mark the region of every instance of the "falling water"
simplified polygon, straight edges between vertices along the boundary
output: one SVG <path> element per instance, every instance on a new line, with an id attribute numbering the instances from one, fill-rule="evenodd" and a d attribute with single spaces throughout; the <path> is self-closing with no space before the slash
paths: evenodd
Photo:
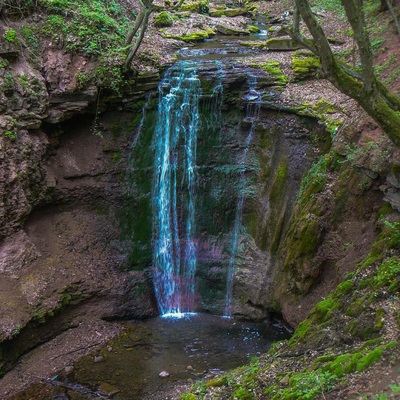
<path id="1" fill-rule="evenodd" d="M 170 68 L 161 82 L 159 88 L 159 96 L 158 117 L 155 133 L 155 167 L 153 193 L 154 237 L 154 283 L 156 296 L 161 314 L 165 316 L 171 316 L 180 317 L 185 313 L 194 311 L 195 274 L 196 264 L 196 247 L 193 239 L 195 216 L 196 156 L 197 133 L 199 126 L 199 99 L 201 92 L 201 85 L 194 65 L 189 63 L 181 62 Z M 184 185 L 183 193 L 178 196 L 179 184 Z M 181 156 L 180 148 L 184 147 L 184 157 Z"/>
<path id="2" fill-rule="evenodd" d="M 242 99 L 247 101 L 246 114 L 246 120 L 250 122 L 250 127 L 244 143 L 244 151 L 240 160 L 239 163 L 241 167 L 239 181 L 240 182 L 239 189 L 238 198 L 236 206 L 234 227 L 233 228 L 231 252 L 228 268 L 225 297 L 225 305 L 223 313 L 224 318 L 232 318 L 232 299 L 235 268 L 235 262 L 238 244 L 238 241 L 242 219 L 244 199 L 246 179 L 245 174 L 247 157 L 254 130 L 254 126 L 259 114 L 261 95 L 256 89 L 257 81 L 256 77 L 252 74 L 248 74 L 247 81 L 249 86 L 249 90 Z"/>
<path id="3" fill-rule="evenodd" d="M 144 123 L 147 117 L 147 113 L 148 113 L 151 102 L 152 96 L 152 92 L 150 92 L 146 95 L 146 99 L 144 105 L 143 105 L 141 114 L 142 116 L 139 123 L 136 136 L 134 138 L 132 142 L 131 146 L 133 149 L 136 145 L 141 135 L 144 125 Z"/>

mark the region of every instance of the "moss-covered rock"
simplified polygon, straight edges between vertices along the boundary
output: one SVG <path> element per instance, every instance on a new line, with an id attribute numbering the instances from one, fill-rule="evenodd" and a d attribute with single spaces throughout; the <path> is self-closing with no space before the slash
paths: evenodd
<path id="1" fill-rule="evenodd" d="M 266 45 L 269 50 L 284 51 L 291 51 L 300 49 L 301 47 L 298 42 L 297 42 L 290 38 L 270 38 L 272 39 L 267 40 Z"/>
<path id="2" fill-rule="evenodd" d="M 185 1 L 180 7 L 179 9 L 182 11 L 187 11 L 199 13 L 203 14 L 207 14 L 209 11 L 209 4 L 208 0 L 204 0 L 200 1 L 193 1 L 189 2 Z"/>
<path id="3" fill-rule="evenodd" d="M 187 42 L 195 42 L 202 41 L 210 37 L 215 35 L 215 31 L 210 28 L 208 28 L 204 30 L 194 31 L 180 36 L 174 35 L 166 34 L 162 37 L 167 38 L 172 38 L 181 40 Z"/>
<path id="4" fill-rule="evenodd" d="M 258 26 L 251 25 L 247 25 L 247 29 L 248 29 L 250 33 L 256 34 L 260 33 L 260 28 L 256 27 Z"/>
<path id="5" fill-rule="evenodd" d="M 267 44 L 266 41 L 251 41 L 245 40 L 247 41 L 243 41 L 239 42 L 240 45 L 245 47 L 260 48 L 267 48 Z"/>
<path id="6" fill-rule="evenodd" d="M 293 70 L 294 74 L 294 81 L 298 81 L 310 79 L 315 78 L 320 70 L 320 60 L 311 53 L 302 52 L 298 52 L 293 55 L 292 60 L 292 64 L 291 66 Z"/>
<path id="7" fill-rule="evenodd" d="M 233 17 L 246 14 L 250 11 L 249 10 L 248 8 L 226 8 L 222 9 L 215 9 L 210 11 L 209 14 L 212 17 Z"/>
<path id="8" fill-rule="evenodd" d="M 245 35 L 249 35 L 250 33 L 248 30 L 240 29 L 230 26 L 222 24 L 217 24 L 215 28 L 216 28 L 217 32 L 218 32 L 224 35 L 241 35 L 241 36 Z"/>
<path id="9" fill-rule="evenodd" d="M 154 16 L 154 25 L 157 27 L 168 27 L 173 25 L 174 21 L 172 14 L 166 11 L 161 11 L 161 12 Z"/>
<path id="10" fill-rule="evenodd" d="M 277 61 L 269 60 L 259 64 L 253 64 L 255 63 L 250 64 L 250 66 L 263 69 L 265 71 L 269 74 L 272 80 L 272 85 L 280 86 L 284 86 L 288 83 L 289 79 L 288 78 L 282 71 L 280 67 L 281 65 L 279 61 Z"/>

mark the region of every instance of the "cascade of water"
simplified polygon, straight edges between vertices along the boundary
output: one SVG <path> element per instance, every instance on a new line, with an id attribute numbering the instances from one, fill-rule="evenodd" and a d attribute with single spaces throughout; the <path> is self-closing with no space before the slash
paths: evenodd
<path id="1" fill-rule="evenodd" d="M 197 133 L 199 125 L 199 100 L 201 89 L 195 66 L 187 63 L 182 62 L 175 65 L 168 70 L 160 84 L 159 89 L 160 96 L 158 110 L 158 117 L 155 133 L 155 167 L 153 193 L 154 236 L 154 280 L 155 292 L 161 314 L 165 316 L 180 316 L 184 313 L 193 311 L 194 303 L 196 256 L 196 248 L 193 238 L 195 217 L 196 153 Z M 184 194 L 178 196 L 178 182 L 185 186 Z M 185 156 L 182 161 L 179 152 L 182 142 L 185 149 Z M 181 236 L 180 229 L 186 231 Z M 180 176 L 180 169 L 185 172 Z M 186 222 L 181 221 L 186 218 Z"/>
<path id="2" fill-rule="evenodd" d="M 222 107 L 224 90 L 223 85 L 223 80 L 225 76 L 224 64 L 220 61 L 212 61 L 211 64 L 213 68 L 217 67 L 215 74 L 216 80 L 209 96 L 206 96 L 208 101 L 203 101 L 202 108 L 203 117 L 205 118 L 204 122 L 206 123 L 208 128 L 213 129 L 221 126 L 223 118 L 222 117 Z M 206 65 L 209 63 L 203 61 L 201 65 Z"/>
<path id="3" fill-rule="evenodd" d="M 137 133 L 132 142 L 131 146 L 133 149 L 136 145 L 139 139 L 142 132 L 149 108 L 149 106 L 151 102 L 152 96 L 152 92 L 150 92 L 146 95 L 146 99 L 144 104 L 142 108 L 141 118 L 137 129 Z"/>
<path id="4" fill-rule="evenodd" d="M 141 112 L 141 118 L 137 127 L 136 132 L 130 144 L 130 152 L 128 161 L 128 165 L 127 169 L 129 177 L 128 182 L 128 192 L 131 194 L 135 193 L 135 180 L 131 178 L 135 173 L 135 165 L 134 150 L 142 134 L 150 106 L 152 98 L 152 94 L 150 91 L 146 96 L 145 102 L 143 106 Z"/>
<path id="5" fill-rule="evenodd" d="M 235 267 L 235 262 L 242 219 L 244 200 L 246 181 L 245 175 L 247 158 L 250 144 L 253 136 L 255 123 L 258 118 L 261 102 L 261 94 L 257 89 L 257 78 L 249 72 L 247 79 L 249 90 L 243 98 L 243 100 L 247 101 L 246 112 L 246 119 L 251 123 L 244 144 L 244 150 L 241 158 L 239 161 L 240 168 L 239 187 L 238 199 L 236 204 L 235 219 L 232 236 L 231 254 L 228 267 L 225 298 L 225 304 L 223 312 L 223 316 L 227 318 L 232 318 L 232 301 Z"/>

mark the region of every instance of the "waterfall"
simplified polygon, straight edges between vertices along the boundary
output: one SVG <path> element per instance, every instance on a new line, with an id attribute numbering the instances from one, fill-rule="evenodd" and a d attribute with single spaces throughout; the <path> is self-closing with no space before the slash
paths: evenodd
<path id="1" fill-rule="evenodd" d="M 152 197 L 153 201 L 154 285 L 159 308 L 162 315 L 179 317 L 194 310 L 196 255 L 196 246 L 193 238 L 195 225 L 196 152 L 197 136 L 199 125 L 199 99 L 201 92 L 200 80 L 198 79 L 195 65 L 185 62 L 181 62 L 168 69 L 159 86 L 159 95 L 158 116 L 155 132 L 155 167 Z"/>
<path id="2" fill-rule="evenodd" d="M 250 144 L 253 136 L 255 123 L 258 118 L 261 102 L 261 93 L 256 89 L 257 83 L 256 76 L 249 73 L 247 77 L 247 81 L 249 88 L 248 92 L 243 96 L 243 100 L 247 101 L 246 110 L 246 115 L 245 119 L 250 122 L 250 126 L 244 142 L 244 150 L 239 163 L 240 167 L 239 188 L 238 198 L 236 206 L 234 226 L 233 229 L 231 245 L 231 255 L 229 261 L 226 285 L 225 300 L 225 304 L 223 312 L 223 316 L 227 318 L 232 318 L 232 300 L 235 269 L 235 264 L 240 230 L 242 223 L 242 219 L 244 200 L 246 181 L 246 177 L 245 175 L 247 158 Z"/>

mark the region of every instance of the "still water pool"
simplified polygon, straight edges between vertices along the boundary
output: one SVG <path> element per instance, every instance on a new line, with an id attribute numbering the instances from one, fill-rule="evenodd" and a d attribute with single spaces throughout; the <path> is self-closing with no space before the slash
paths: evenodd
<path id="1" fill-rule="evenodd" d="M 239 321 L 203 314 L 198 314 L 179 319 L 158 318 L 143 322 L 128 322 L 124 324 L 125 330 L 121 335 L 99 351 L 78 361 L 70 373 L 58 375 L 56 384 L 71 392 L 79 393 L 87 398 L 101 398 L 103 394 L 108 397 L 111 393 L 113 399 L 137 399 L 152 398 L 151 393 L 158 392 L 175 381 L 192 379 L 193 381 L 209 376 L 216 375 L 245 363 L 254 357 L 266 352 L 272 343 L 289 337 L 290 335 L 286 328 L 278 322 L 266 322 L 260 323 Z M 159 377 L 163 371 L 168 377 Z"/>

